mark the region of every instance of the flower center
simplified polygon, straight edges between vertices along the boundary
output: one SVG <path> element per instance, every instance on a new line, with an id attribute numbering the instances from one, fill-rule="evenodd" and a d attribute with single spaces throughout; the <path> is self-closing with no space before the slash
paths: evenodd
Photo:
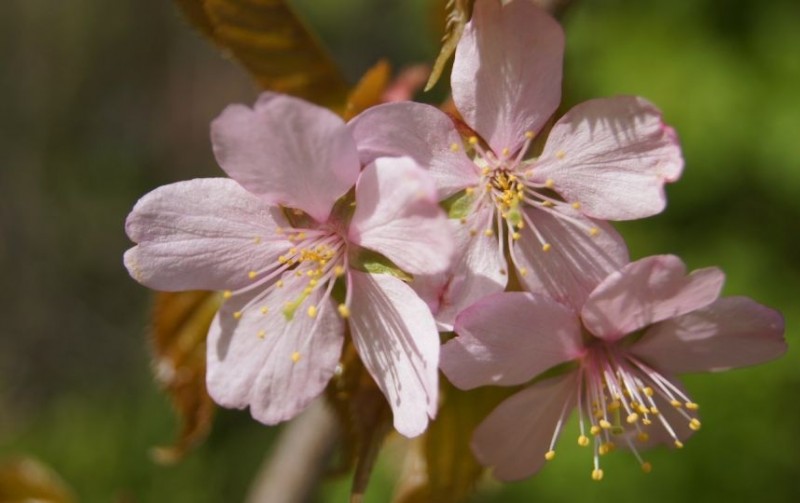
<path id="1" fill-rule="evenodd" d="M 620 444 L 631 451 L 646 474 L 652 470 L 651 463 L 643 459 L 636 445 L 648 444 L 652 436 L 663 439 L 666 434 L 676 448 L 682 448 L 683 444 L 675 428 L 677 422 L 685 422 L 691 430 L 698 431 L 702 426 L 695 413 L 699 407 L 676 385 L 660 373 L 618 347 L 598 341 L 590 347 L 581 361 L 577 399 L 580 434 L 576 442 L 583 447 L 592 446 L 593 454 L 592 480 L 600 481 L 603 477 L 603 471 L 600 465 L 600 458 L 614 451 Z M 545 458 L 550 461 L 555 456 L 554 445 L 568 410 L 564 410 Z M 672 409 L 666 418 L 663 409 L 668 407 Z"/>
<path id="2" fill-rule="evenodd" d="M 260 316 L 283 316 L 288 324 L 301 308 L 309 318 L 316 318 L 322 304 L 331 296 L 337 279 L 343 276 L 347 267 L 346 241 L 338 231 L 322 226 L 318 228 L 293 227 L 276 229 L 278 237 L 289 241 L 291 245 L 284 253 L 261 269 L 248 271 L 247 276 L 252 282 L 237 291 L 223 291 L 223 300 L 242 295 L 253 296 L 238 310 L 231 314 L 237 320 L 250 313 L 256 313 Z M 349 298 L 338 306 L 338 313 L 344 318 L 349 316 Z M 310 301 L 311 294 L 320 289 L 325 289 L 315 302 Z M 268 334 L 262 328 L 255 335 L 263 340 Z M 301 354 L 299 350 L 292 355 L 293 362 L 299 361 Z M 255 237 L 254 246 L 262 244 L 262 237 Z M 279 304 L 270 306 L 270 302 Z"/>
<path id="3" fill-rule="evenodd" d="M 535 160 L 523 160 L 535 136 L 533 132 L 526 132 L 522 146 L 514 153 L 508 148 L 502 149 L 499 154 L 483 147 L 476 136 L 469 137 L 468 143 L 472 159 L 481 172 L 480 180 L 477 186 L 468 188 L 467 194 L 478 193 L 473 212 L 490 208 L 495 217 L 482 220 L 483 229 L 472 229 L 473 236 L 480 233 L 489 238 L 496 238 L 501 251 L 507 247 L 512 260 L 523 277 L 527 274 L 525 268 L 518 266 L 514 251 L 514 244 L 526 232 L 540 245 L 543 252 L 549 252 L 553 247 L 539 227 L 529 211 L 522 211 L 525 207 L 537 209 L 579 228 L 591 236 L 599 235 L 600 229 L 580 212 L 580 202 L 566 202 L 558 193 L 553 179 L 538 179 L 535 174 Z M 559 161 L 567 157 L 564 152 L 558 151 L 555 156 Z M 469 219 L 462 219 L 462 223 L 467 223 Z M 459 146 L 454 144 L 454 151 Z"/>

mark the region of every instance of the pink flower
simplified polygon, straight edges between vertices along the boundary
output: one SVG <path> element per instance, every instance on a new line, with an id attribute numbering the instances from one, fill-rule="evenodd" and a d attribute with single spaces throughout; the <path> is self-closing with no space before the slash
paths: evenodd
<path id="1" fill-rule="evenodd" d="M 564 35 L 556 21 L 528 0 L 515 0 L 503 5 L 497 0 L 485 0 L 475 3 L 474 12 L 457 47 L 451 81 L 453 99 L 471 133 L 465 145 L 451 118 L 432 106 L 413 103 L 384 104 L 364 112 L 350 123 L 363 163 L 383 155 L 409 155 L 429 170 L 436 180 L 440 200 L 447 202 L 461 252 L 451 275 L 427 279 L 427 295 L 442 327 L 450 328 L 457 313 L 482 296 L 505 289 L 509 266 L 515 269 L 528 290 L 543 290 L 558 300 L 580 306 L 594 285 L 608 274 L 627 263 L 627 250 L 620 236 L 602 220 L 624 220 L 641 218 L 658 213 L 665 207 L 664 184 L 678 179 L 684 164 L 674 131 L 663 123 L 660 112 L 643 98 L 627 97 L 592 100 L 576 106 L 555 123 L 540 154 L 531 144 L 558 106 L 560 97 Z M 506 264 L 505 251 L 513 263 Z"/>
<path id="2" fill-rule="evenodd" d="M 677 257 L 666 255 L 646 258 L 629 264 L 606 278 L 591 292 L 579 313 L 543 295 L 526 293 L 500 293 L 483 299 L 457 316 L 455 329 L 458 335 L 443 346 L 441 368 L 454 384 L 463 390 L 486 384 L 519 385 L 539 376 L 531 385 L 502 402 L 477 428 L 472 439 L 473 450 L 483 465 L 494 467 L 495 476 L 503 480 L 523 479 L 537 472 L 546 460 L 554 459 L 554 445 L 573 408 L 578 408 L 580 433 L 577 444 L 591 448 L 594 461 L 592 477 L 599 481 L 603 475 L 598 459 L 618 446 L 631 450 L 646 472 L 651 469 L 638 450 L 662 442 L 682 448 L 684 440 L 701 426 L 696 405 L 673 377 L 674 373 L 723 370 L 768 361 L 786 352 L 782 315 L 745 297 L 718 298 L 724 277 L 718 268 L 701 269 L 686 276 L 684 264 Z"/>
<path id="3" fill-rule="evenodd" d="M 230 106 L 212 123 L 212 140 L 217 161 L 231 178 L 200 179 L 164 186 L 144 196 L 129 215 L 125 229 L 136 245 L 125 253 L 125 265 L 136 280 L 156 290 L 223 289 L 226 301 L 212 325 L 208 339 L 208 391 L 224 407 L 249 408 L 255 418 L 269 425 L 293 417 L 322 391 L 338 366 L 346 323 L 359 354 L 393 409 L 395 429 L 409 437 L 423 432 L 436 411 L 439 340 L 435 322 L 427 306 L 399 276 L 439 273 L 448 268 L 453 249 L 444 214 L 436 203 L 435 188 L 428 174 L 408 158 L 377 158 L 361 171 L 355 142 L 341 119 L 329 111 L 291 97 L 264 93 L 252 109 L 239 105 Z"/>

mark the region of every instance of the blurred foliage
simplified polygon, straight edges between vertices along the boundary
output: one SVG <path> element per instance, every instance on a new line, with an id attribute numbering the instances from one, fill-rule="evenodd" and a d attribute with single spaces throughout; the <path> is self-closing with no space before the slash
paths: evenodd
<path id="1" fill-rule="evenodd" d="M 340 108 L 344 102 L 348 85 L 312 32 L 307 29 L 288 3 L 282 0 L 175 0 L 189 19 L 199 30 L 246 67 L 260 85 L 265 89 L 297 96 L 328 107 Z"/>
<path id="2" fill-rule="evenodd" d="M 17 458 L 8 460 L 0 460 L 0 500 L 4 503 L 71 503 L 75 501 L 72 492 L 58 475 L 38 461 L 31 458 Z"/>
<path id="3" fill-rule="evenodd" d="M 0 124 L 0 266 L 6 286 L 0 295 L 4 324 L 0 345 L 0 455 L 29 452 L 56 469 L 83 501 L 192 502 L 241 501 L 278 428 L 265 428 L 240 411 L 220 411 L 208 441 L 175 466 L 164 469 L 149 462 L 147 448 L 176 433 L 169 402 L 150 383 L 144 331 L 148 293 L 128 278 L 120 259 L 128 245 L 122 221 L 138 197 L 159 184 L 201 176 L 219 176 L 208 143 L 208 123 L 230 102 L 251 103 L 256 92 L 243 70 L 220 57 L 177 20 L 168 1 L 9 0 L 0 5 L 0 92 L 7 98 Z M 791 351 L 777 363 L 718 375 L 687 376 L 683 381 L 701 407 L 704 428 L 679 452 L 658 449 L 649 455 L 654 473 L 643 475 L 632 457 L 620 452 L 603 459 L 606 476 L 600 485 L 589 479 L 591 460 L 571 439 L 577 428 L 568 426 L 557 457 L 535 479 L 503 486 L 486 479 L 471 502 L 656 500 L 795 501 L 800 495 L 796 466 L 800 465 L 800 406 L 791 399 L 800 387 L 797 289 L 800 284 L 800 238 L 794 230 L 800 213 L 800 97 L 795 88 L 800 79 L 800 6 L 794 0 L 674 0 L 583 0 L 567 11 L 566 103 L 570 105 L 589 98 L 619 94 L 640 94 L 657 104 L 681 137 L 687 164 L 683 178 L 668 188 L 669 206 L 662 216 L 619 225 L 635 258 L 657 253 L 679 253 L 692 268 L 719 264 L 727 273 L 726 295 L 748 295 L 785 313 Z M 433 62 L 439 46 L 429 0 L 298 0 L 294 3 L 351 82 L 385 55 L 396 69 L 415 61 Z M 380 456 L 364 502 L 389 502 L 408 446 L 391 434 L 387 449 Z M 321 502 L 345 502 L 351 489 L 348 477 L 325 482 L 316 499 Z"/>
<path id="4" fill-rule="evenodd" d="M 204 440 L 210 430 L 215 406 L 206 389 L 206 335 L 220 304 L 219 293 L 204 291 L 188 291 L 184 292 L 160 292 L 156 294 L 152 316 L 151 339 L 154 353 L 153 366 L 156 381 L 168 394 L 181 421 L 181 432 L 172 446 L 154 448 L 152 453 L 156 461 L 165 464 L 171 464 L 183 458 L 189 450 Z"/>

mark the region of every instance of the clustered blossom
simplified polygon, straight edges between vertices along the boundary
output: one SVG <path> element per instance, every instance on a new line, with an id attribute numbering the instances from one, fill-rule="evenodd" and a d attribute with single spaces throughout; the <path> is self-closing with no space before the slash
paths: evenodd
<path id="1" fill-rule="evenodd" d="M 435 203 L 435 189 L 427 174 L 409 158 L 380 158 L 361 169 L 353 140 L 341 119 L 331 112 L 294 98 L 264 93 L 253 109 L 232 105 L 212 124 L 212 141 L 219 164 L 233 179 L 204 179 L 181 182 L 156 189 L 138 202 L 127 221 L 127 233 L 138 244 L 126 253 L 124 262 L 134 278 L 150 287 L 163 290 L 209 289 L 222 291 L 225 302 L 209 331 L 207 384 L 211 396 L 224 407 L 250 407 L 253 416 L 269 425 L 292 418 L 321 392 L 336 370 L 344 338 L 345 322 L 364 363 L 394 410 L 396 429 L 409 437 L 423 432 L 436 411 L 439 341 L 435 323 L 425 304 L 398 275 L 439 273 L 449 266 L 452 245 L 442 210 Z M 338 284 L 345 290 L 337 299 L 335 292 Z M 387 274 L 370 273 L 378 266 Z"/>
<path id="2" fill-rule="evenodd" d="M 640 452 L 660 442 L 678 447 L 701 426 L 697 406 L 674 377 L 675 373 L 718 370 L 764 362 L 785 352 L 781 314 L 744 297 L 719 298 L 724 275 L 713 267 L 688 274 L 679 258 L 665 255 L 630 262 L 623 238 L 605 221 L 649 217 L 665 208 L 664 184 L 678 179 L 684 166 L 677 138 L 656 107 L 638 96 L 598 99 L 579 104 L 557 119 L 551 118 L 560 104 L 564 34 L 555 20 L 528 0 L 478 0 L 457 48 L 450 85 L 458 118 L 427 105 L 403 101 L 370 108 L 346 124 L 330 111 L 287 96 L 264 92 L 253 108 L 231 105 L 212 123 L 212 143 L 218 163 L 230 178 L 198 179 L 164 186 L 144 196 L 129 215 L 125 229 L 136 245 L 125 253 L 125 266 L 138 282 L 159 290 L 218 290 L 225 300 L 208 333 L 207 382 L 210 395 L 223 407 L 249 408 L 254 417 L 268 425 L 291 419 L 320 394 L 336 371 L 347 334 L 393 411 L 395 429 L 410 438 L 423 432 L 438 408 L 438 368 L 462 390 L 487 385 L 528 386 L 501 403 L 475 430 L 471 444 L 478 459 L 504 481 L 529 477 L 555 456 L 555 443 L 573 409 L 579 414 L 578 444 L 592 450 L 594 480 L 604 477 L 599 458 L 618 447 L 630 450 L 646 472 L 652 468 Z M 525 292 L 504 292 L 515 274 Z M 439 330 L 456 333 L 440 350 Z"/>
<path id="3" fill-rule="evenodd" d="M 555 458 L 555 443 L 570 412 L 577 408 L 580 419 L 578 445 L 591 448 L 593 459 L 592 479 L 599 480 L 604 476 L 599 459 L 617 446 L 631 450 L 646 473 L 652 466 L 641 458 L 639 450 L 662 442 L 681 448 L 689 434 L 701 428 L 696 405 L 673 377 L 674 373 L 722 370 L 771 360 L 786 351 L 781 314 L 743 297 L 718 298 L 724 277 L 717 268 L 701 269 L 686 276 L 684 264 L 675 256 L 654 256 L 630 263 L 601 281 L 578 310 L 537 293 L 505 292 L 486 297 L 461 313 L 455 322 L 458 335 L 443 346 L 441 368 L 450 380 L 459 388 L 468 389 L 485 384 L 518 385 L 569 361 L 577 364 L 556 376 L 535 382 L 499 405 L 474 432 L 473 447 L 478 458 L 503 480 L 521 479 L 536 473 L 545 461 Z"/>

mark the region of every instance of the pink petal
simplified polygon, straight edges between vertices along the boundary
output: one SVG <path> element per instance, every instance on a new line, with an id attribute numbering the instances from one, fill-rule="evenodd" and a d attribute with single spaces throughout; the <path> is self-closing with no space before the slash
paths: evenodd
<path id="1" fill-rule="evenodd" d="M 649 329 L 641 340 L 631 347 L 631 352 L 660 369 L 675 373 L 723 370 L 762 363 L 780 357 L 787 349 L 784 337 L 784 320 L 780 313 L 744 297 L 730 297 L 720 299 L 706 307 L 655 325 Z"/>
<path id="2" fill-rule="evenodd" d="M 452 383 L 460 389 L 469 389 L 488 384 L 511 386 L 524 383 L 545 371 L 559 364 L 579 357 L 583 350 L 579 321 L 575 312 L 545 296 L 519 292 L 503 292 L 486 297 L 465 310 L 456 318 L 455 331 L 459 335 L 446 343 L 442 349 L 440 368 Z"/>
<path id="3" fill-rule="evenodd" d="M 493 468 L 494 477 L 504 481 L 521 480 L 538 472 L 545 462 L 545 455 L 549 448 L 560 418 L 569 414 L 576 404 L 577 373 L 571 372 L 561 376 L 539 382 L 517 393 L 504 401 L 476 428 L 472 440 L 472 449 L 479 462 L 485 466 Z"/>
<path id="4" fill-rule="evenodd" d="M 564 36 L 560 25 L 544 11 L 529 1 L 515 1 L 502 8 L 497 1 L 480 1 L 475 3 L 472 20 L 467 24 L 456 51 L 451 80 L 453 98 L 465 121 L 485 139 L 496 153 L 507 147 L 512 153 L 524 142 L 524 132 L 538 132 L 560 103 Z"/>
<path id="5" fill-rule="evenodd" d="M 436 184 L 439 199 L 443 199 L 454 193 L 478 182 L 479 174 L 474 163 L 465 155 L 460 136 L 448 116 L 433 106 L 417 103 L 405 102 L 380 105 L 370 108 L 348 123 L 348 127 L 356 141 L 361 162 L 365 165 L 380 157 L 390 157 L 409 156 L 430 173 Z"/>
<path id="6" fill-rule="evenodd" d="M 342 120 L 329 110 L 290 96 L 263 93 L 252 110 L 244 105 L 230 105 L 211 125 L 211 135 L 215 155 L 220 166 L 234 179 L 247 189 L 270 203 L 301 209 L 321 223 L 327 220 L 334 202 L 351 188 L 358 175 L 360 167 L 354 141 Z"/>
<path id="7" fill-rule="evenodd" d="M 526 270 L 526 274 L 520 277 L 528 291 L 546 293 L 559 302 L 570 305 L 578 312 L 588 295 L 602 280 L 628 262 L 628 253 L 624 241 L 614 228 L 602 221 L 591 220 L 576 212 L 570 212 L 569 217 L 582 223 L 582 228 L 565 219 L 553 216 L 544 210 L 528 207 L 524 212 L 550 247 L 545 252 L 543 243 L 537 238 L 529 225 L 520 231 L 521 237 L 514 250 L 518 265 Z M 593 236 L 588 230 L 596 227 L 599 232 Z"/>
<path id="8" fill-rule="evenodd" d="M 685 266 L 678 257 L 670 255 L 648 257 L 629 264 L 620 270 L 610 275 L 591 293 L 582 310 L 581 316 L 587 329 L 597 336 L 609 340 L 615 340 L 651 324 L 689 312 L 706 306 L 718 298 L 724 279 L 723 273 L 717 268 L 708 268 L 695 271 L 687 276 Z"/>
<path id="9" fill-rule="evenodd" d="M 380 158 L 365 168 L 358 180 L 356 191 L 356 207 L 349 229 L 349 238 L 354 243 L 382 254 L 403 270 L 411 274 L 435 274 L 445 271 L 450 265 L 454 247 L 445 215 L 437 203 L 436 191 L 431 178 L 408 157 L 398 158 Z"/>
<path id="10" fill-rule="evenodd" d="M 404 436 L 413 437 L 422 433 L 427 427 L 428 419 L 435 416 L 437 404 L 438 382 L 439 338 L 435 322 L 426 305 L 409 286 L 391 275 L 381 274 L 373 275 L 350 270 L 351 317 L 350 325 L 353 341 L 364 364 L 386 397 L 393 411 L 395 429 Z"/>
<path id="11" fill-rule="evenodd" d="M 494 210 L 489 207 L 470 215 L 465 223 L 453 219 L 449 220 L 454 238 L 457 255 L 449 272 L 432 277 L 415 276 L 412 286 L 428 303 L 435 315 L 440 330 L 451 331 L 456 317 L 460 312 L 481 298 L 504 290 L 508 279 L 508 274 L 506 260 L 497 244 L 496 238 L 488 238 L 480 233 L 472 235 L 471 230 L 490 228 L 494 218 Z"/>
<path id="12" fill-rule="evenodd" d="M 329 299 L 323 299 L 323 289 L 317 289 L 298 309 L 290 322 L 282 312 L 284 304 L 299 298 L 307 282 L 297 279 L 291 271 L 284 275 L 285 287 L 272 290 L 263 300 L 244 310 L 240 319 L 235 319 L 233 313 L 242 310 L 244 304 L 253 297 L 235 296 L 224 304 L 211 326 L 207 344 L 207 385 L 209 393 L 216 402 L 225 407 L 238 408 L 250 407 L 253 417 L 266 424 L 274 424 L 294 417 L 322 392 L 332 376 L 339 361 L 343 342 L 344 324 Z M 318 306 L 316 318 L 307 316 L 307 307 L 313 303 Z M 263 306 L 270 308 L 267 314 L 260 312 Z"/>
<path id="13" fill-rule="evenodd" d="M 286 225 L 285 220 L 278 210 L 269 206 L 232 180 L 216 178 L 190 180 L 160 187 L 141 198 L 136 204 L 126 221 L 126 233 L 137 245 L 127 251 L 124 258 L 125 265 L 133 278 L 151 288 L 166 291 L 201 289 L 208 290 L 236 289 L 250 282 L 248 272 L 276 262 L 279 255 L 291 247 L 291 243 L 275 231 L 277 227 Z"/>
<path id="14" fill-rule="evenodd" d="M 549 178 L 555 182 L 555 190 L 570 202 L 579 202 L 584 213 L 595 218 L 614 220 L 625 220 L 645 217 L 661 212 L 666 204 L 663 184 L 674 181 L 680 176 L 683 166 L 681 150 L 674 131 L 663 123 L 660 111 L 645 99 L 634 97 L 589 100 L 573 108 L 555 124 L 534 170 L 535 176 L 543 181 Z"/>

